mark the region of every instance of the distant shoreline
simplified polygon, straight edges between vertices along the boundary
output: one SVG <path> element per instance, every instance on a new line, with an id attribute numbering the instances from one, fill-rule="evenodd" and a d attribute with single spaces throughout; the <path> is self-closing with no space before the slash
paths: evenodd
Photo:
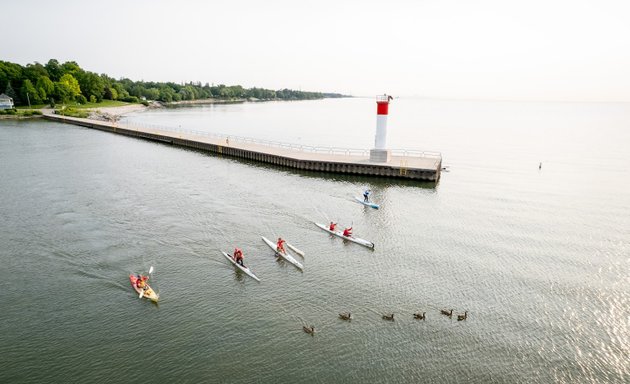
<path id="1" fill-rule="evenodd" d="M 251 102 L 295 101 L 322 100 L 320 99 L 304 99 L 296 100 L 274 99 L 240 98 L 226 99 L 209 98 L 202 99 L 175 101 L 171 102 L 153 101 L 147 106 L 140 103 L 117 106 L 97 107 L 84 109 L 89 115 L 90 119 L 105 121 L 115 121 L 119 119 L 124 115 L 130 113 L 143 111 L 149 109 L 154 109 L 195 105 L 224 104 L 233 104 Z M 32 115 L 26 116 L 17 114 L 15 115 L 0 115 L 0 120 L 18 120 L 34 118 L 38 118 L 42 115 Z M 45 108 L 33 110 L 40 111 Z"/>

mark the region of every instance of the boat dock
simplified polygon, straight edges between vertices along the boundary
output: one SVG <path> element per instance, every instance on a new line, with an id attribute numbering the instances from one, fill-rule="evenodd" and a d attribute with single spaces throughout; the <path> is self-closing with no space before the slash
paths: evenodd
<path id="1" fill-rule="evenodd" d="M 441 154 L 434 152 L 392 150 L 389 161 L 383 162 L 370 161 L 370 150 L 312 147 L 273 142 L 233 136 L 224 136 L 198 131 L 161 127 L 141 126 L 81 118 L 69 117 L 45 112 L 43 117 L 49 120 L 61 122 L 142 139 L 175 145 L 226 156 L 245 159 L 301 170 L 328 173 L 336 173 L 378 177 L 411 179 L 437 182 L 440 177 L 442 165 Z"/>

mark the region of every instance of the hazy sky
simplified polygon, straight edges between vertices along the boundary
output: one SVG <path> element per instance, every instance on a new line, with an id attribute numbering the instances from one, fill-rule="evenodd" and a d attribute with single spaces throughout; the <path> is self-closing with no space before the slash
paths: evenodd
<path id="1" fill-rule="evenodd" d="M 349 1 L 340 0 L 298 1 L 270 0 L 196 1 L 189 0 L 57 1 L 16 0 L 2 2 L 0 59 L 24 64 L 56 58 L 61 62 L 71 60 L 90 71 L 139 80 L 240 84 L 246 87 L 287 88 L 371 96 L 385 92 L 395 95 L 449 98 L 630 101 L 630 0 L 485 0 Z"/>

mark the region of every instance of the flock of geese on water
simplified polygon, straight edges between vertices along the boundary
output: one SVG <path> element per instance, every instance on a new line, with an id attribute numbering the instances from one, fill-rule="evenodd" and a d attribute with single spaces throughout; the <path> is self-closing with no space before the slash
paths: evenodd
<path id="1" fill-rule="evenodd" d="M 352 316 L 350 312 L 339 313 L 339 318 L 346 321 L 352 321 Z M 303 326 L 303 330 L 308 334 L 313 335 L 315 334 L 315 329 L 312 325 L 310 326 Z M 413 315 L 414 319 L 419 320 L 426 320 L 426 312 L 421 313 L 414 313 Z M 453 313 L 453 309 L 449 310 L 440 310 L 441 314 L 446 316 L 452 319 Z M 393 313 L 382 315 L 382 319 L 389 321 L 394 321 L 394 314 Z M 463 321 L 467 320 L 467 311 L 465 311 L 464 314 L 457 315 L 457 321 Z"/>

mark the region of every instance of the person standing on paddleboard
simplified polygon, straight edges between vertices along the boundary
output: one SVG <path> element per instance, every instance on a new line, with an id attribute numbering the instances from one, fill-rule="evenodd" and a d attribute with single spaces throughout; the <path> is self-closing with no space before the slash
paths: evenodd
<path id="1" fill-rule="evenodd" d="M 369 196 L 371 192 L 369 189 L 366 189 L 363 193 L 364 198 L 364 202 L 368 203 L 369 201 Z"/>

